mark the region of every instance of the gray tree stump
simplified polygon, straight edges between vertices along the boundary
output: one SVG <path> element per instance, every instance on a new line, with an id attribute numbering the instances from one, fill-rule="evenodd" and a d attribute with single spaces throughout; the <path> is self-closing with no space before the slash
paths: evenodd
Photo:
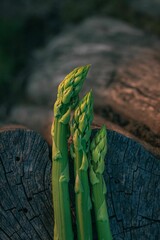
<path id="1" fill-rule="evenodd" d="M 0 240 L 7 240 L 11 239 L 18 240 L 22 239 L 26 240 L 30 239 L 35 240 L 47 240 L 52 239 L 53 218 L 53 214 L 51 192 L 50 178 L 51 162 L 49 158 L 49 151 L 47 143 L 42 138 L 40 135 L 32 131 L 24 129 L 18 129 L 14 130 L 0 132 L 0 211 Z"/>
<path id="2" fill-rule="evenodd" d="M 38 133 L 25 129 L 13 129 L 11 130 L 5 130 L 0 132 L 0 240 L 26 240 L 30 239 L 37 240 L 51 240 L 53 235 L 53 215 L 51 191 L 51 163 L 48 145 Z M 139 144 L 132 140 L 116 132 L 108 130 L 108 152 L 106 158 L 105 178 L 107 185 L 107 199 L 111 230 L 115 240 L 123 239 L 128 240 L 156 240 L 160 239 L 160 159 L 147 151 Z"/>

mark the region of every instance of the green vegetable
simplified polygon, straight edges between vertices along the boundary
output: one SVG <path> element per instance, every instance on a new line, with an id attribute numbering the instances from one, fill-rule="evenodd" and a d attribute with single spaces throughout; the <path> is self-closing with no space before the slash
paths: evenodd
<path id="1" fill-rule="evenodd" d="M 68 186 L 69 177 L 68 158 L 68 145 L 67 140 L 69 125 L 70 115 L 71 109 L 75 107 L 78 101 L 78 95 L 82 87 L 84 81 L 88 72 L 90 66 L 89 65 L 81 67 L 75 69 L 69 74 L 65 78 L 61 83 L 58 88 L 57 100 L 54 105 L 54 120 L 51 131 L 52 137 L 52 189 L 53 197 L 54 217 L 55 221 L 54 230 L 54 240 L 72 240 L 73 238 L 72 223 L 71 219 L 70 204 Z"/>
<path id="2" fill-rule="evenodd" d="M 106 190 L 106 185 L 102 174 L 103 174 L 105 166 L 104 161 L 105 156 L 107 151 L 107 145 L 106 130 L 105 126 L 103 126 L 100 131 L 99 130 L 93 139 L 90 146 L 91 157 L 90 166 L 90 174 L 89 172 L 90 177 L 91 187 L 92 197 L 94 208 L 95 215 L 96 219 L 96 224 L 98 236 L 98 240 L 110 240 L 113 238 L 112 237 L 109 224 L 109 219 L 108 215 L 106 202 L 105 198 Z"/>
<path id="3" fill-rule="evenodd" d="M 75 185 L 75 195 L 76 209 L 77 231 L 77 236 L 78 240 L 92 240 L 92 234 L 91 213 L 90 214 L 91 207 L 91 203 L 89 186 L 88 177 L 88 171 L 87 173 L 89 162 L 88 164 L 88 159 L 87 155 L 89 148 L 89 141 L 91 133 L 91 129 L 90 125 L 92 121 L 93 117 L 93 101 L 92 92 L 89 92 L 81 101 L 75 111 L 72 122 L 71 127 L 71 131 L 73 138 L 73 143 L 71 146 L 71 153 L 74 160 Z"/>

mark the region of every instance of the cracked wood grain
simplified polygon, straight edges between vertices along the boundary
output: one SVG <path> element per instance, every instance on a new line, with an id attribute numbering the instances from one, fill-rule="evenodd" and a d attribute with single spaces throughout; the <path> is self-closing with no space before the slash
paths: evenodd
<path id="1" fill-rule="evenodd" d="M 17 239 L 32 239 L 37 240 L 52 239 L 53 232 L 52 228 L 53 224 L 53 213 L 51 199 L 51 191 L 50 178 L 51 162 L 49 158 L 49 151 L 47 143 L 42 138 L 40 135 L 32 131 L 25 129 L 16 129 L 15 131 L 12 127 L 12 130 L 3 130 L 0 134 L 0 212 L 0 240 Z"/>
<path id="2" fill-rule="evenodd" d="M 12 128 L 11 130 L 7 129 L 0 131 L 0 240 L 26 240 L 30 239 L 37 240 L 51 240 L 53 235 L 53 215 L 50 180 L 51 166 L 51 161 L 49 157 L 49 148 L 46 142 L 42 139 L 40 135 L 32 131 L 25 129 L 16 129 Z M 152 240 L 159 239 L 160 233 L 160 159 L 156 157 L 143 148 L 140 144 L 114 131 L 108 130 L 108 152 L 106 158 L 105 179 L 107 186 L 107 200 L 112 234 L 114 240 L 134 240 L 138 239 L 145 240 Z M 72 196 L 72 210 L 74 210 L 74 196 Z M 97 239 L 95 233 L 93 239 Z M 96 131 L 97 130 L 93 130 L 93 135 Z"/>
<path id="3" fill-rule="evenodd" d="M 107 199 L 109 208 L 110 223 L 113 235 L 115 240 L 123 239 L 127 240 L 136 239 L 152 240 L 160 238 L 160 204 L 159 206 L 160 199 L 160 160 L 146 150 L 138 143 L 118 133 L 108 131 L 108 152 L 106 158 L 105 179 L 107 183 L 108 193 Z"/>

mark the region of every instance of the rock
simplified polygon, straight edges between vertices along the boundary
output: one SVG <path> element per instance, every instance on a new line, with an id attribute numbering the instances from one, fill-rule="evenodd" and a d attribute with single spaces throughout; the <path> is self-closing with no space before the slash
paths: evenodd
<path id="1" fill-rule="evenodd" d="M 44 49 L 36 52 L 32 70 L 29 78 L 26 93 L 28 100 L 34 104 L 45 105 L 48 107 L 55 101 L 57 92 L 57 86 L 72 69 L 78 66 L 90 63 L 92 67 L 83 88 L 83 94 L 91 88 L 93 89 L 94 97 L 94 108 L 96 113 L 107 120 L 117 125 L 131 133 L 141 140 L 145 141 L 151 148 L 160 149 L 160 84 L 159 80 L 160 72 L 160 42 L 155 36 L 150 36 L 138 29 L 116 20 L 108 18 L 98 18 L 94 17 L 88 19 L 79 25 L 72 29 L 61 33 L 57 38 L 52 39 Z"/>
<path id="2" fill-rule="evenodd" d="M 127 0 L 127 2 L 131 8 L 132 8 L 138 12 L 146 14 L 153 17 L 160 17 L 160 1 L 158 0 L 140 0 L 142 1 L 136 0 Z"/>

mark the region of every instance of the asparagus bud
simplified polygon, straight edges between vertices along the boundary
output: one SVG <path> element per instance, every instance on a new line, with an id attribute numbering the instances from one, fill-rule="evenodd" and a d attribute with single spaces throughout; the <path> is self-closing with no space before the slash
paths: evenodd
<path id="1" fill-rule="evenodd" d="M 105 157 L 107 150 L 107 145 L 106 130 L 105 126 L 103 126 L 100 131 L 96 134 L 91 143 L 90 150 L 91 154 L 90 171 L 90 177 L 92 196 L 93 203 L 96 220 L 96 224 L 98 236 L 98 240 L 110 240 L 113 238 L 112 237 L 109 224 L 109 219 L 107 210 L 107 206 L 105 198 L 106 190 L 106 185 L 102 173 L 103 175 L 105 165 L 104 162 Z"/>
<path id="2" fill-rule="evenodd" d="M 85 66 L 74 69 L 70 74 L 69 73 L 61 83 L 58 88 L 57 99 L 54 106 L 54 120 L 51 131 L 52 137 L 52 189 L 53 197 L 54 217 L 55 221 L 54 230 L 54 240 L 72 240 L 73 238 L 72 224 L 71 217 L 69 196 L 68 185 L 69 178 L 68 155 L 68 147 L 67 140 L 70 116 L 71 109 L 75 107 L 77 103 L 79 91 L 81 90 L 83 83 L 89 69 L 89 65 Z"/>
<path id="3" fill-rule="evenodd" d="M 82 87 L 87 74 L 90 67 L 90 65 L 87 65 L 83 67 L 76 68 L 64 78 L 64 79 L 60 84 L 58 88 L 57 99 L 54 106 L 54 117 L 58 118 L 60 120 L 62 116 L 63 117 L 65 113 L 69 115 L 71 109 L 75 108 L 78 102 L 78 95 Z M 69 121 L 69 119 L 67 119 L 66 123 L 70 122 Z M 63 118 L 62 121 L 63 123 Z"/>
<path id="4" fill-rule="evenodd" d="M 74 114 L 71 127 L 71 131 L 73 138 L 73 143 L 71 147 L 72 156 L 74 160 L 75 186 L 75 194 L 76 210 L 77 230 L 78 240 L 92 240 L 92 235 L 91 214 L 90 215 L 91 206 L 90 193 L 88 179 L 88 158 L 87 154 L 89 149 L 89 140 L 91 133 L 91 129 L 90 125 L 92 121 L 93 117 L 93 101 L 92 92 L 89 92 L 81 101 L 77 107 Z"/>

